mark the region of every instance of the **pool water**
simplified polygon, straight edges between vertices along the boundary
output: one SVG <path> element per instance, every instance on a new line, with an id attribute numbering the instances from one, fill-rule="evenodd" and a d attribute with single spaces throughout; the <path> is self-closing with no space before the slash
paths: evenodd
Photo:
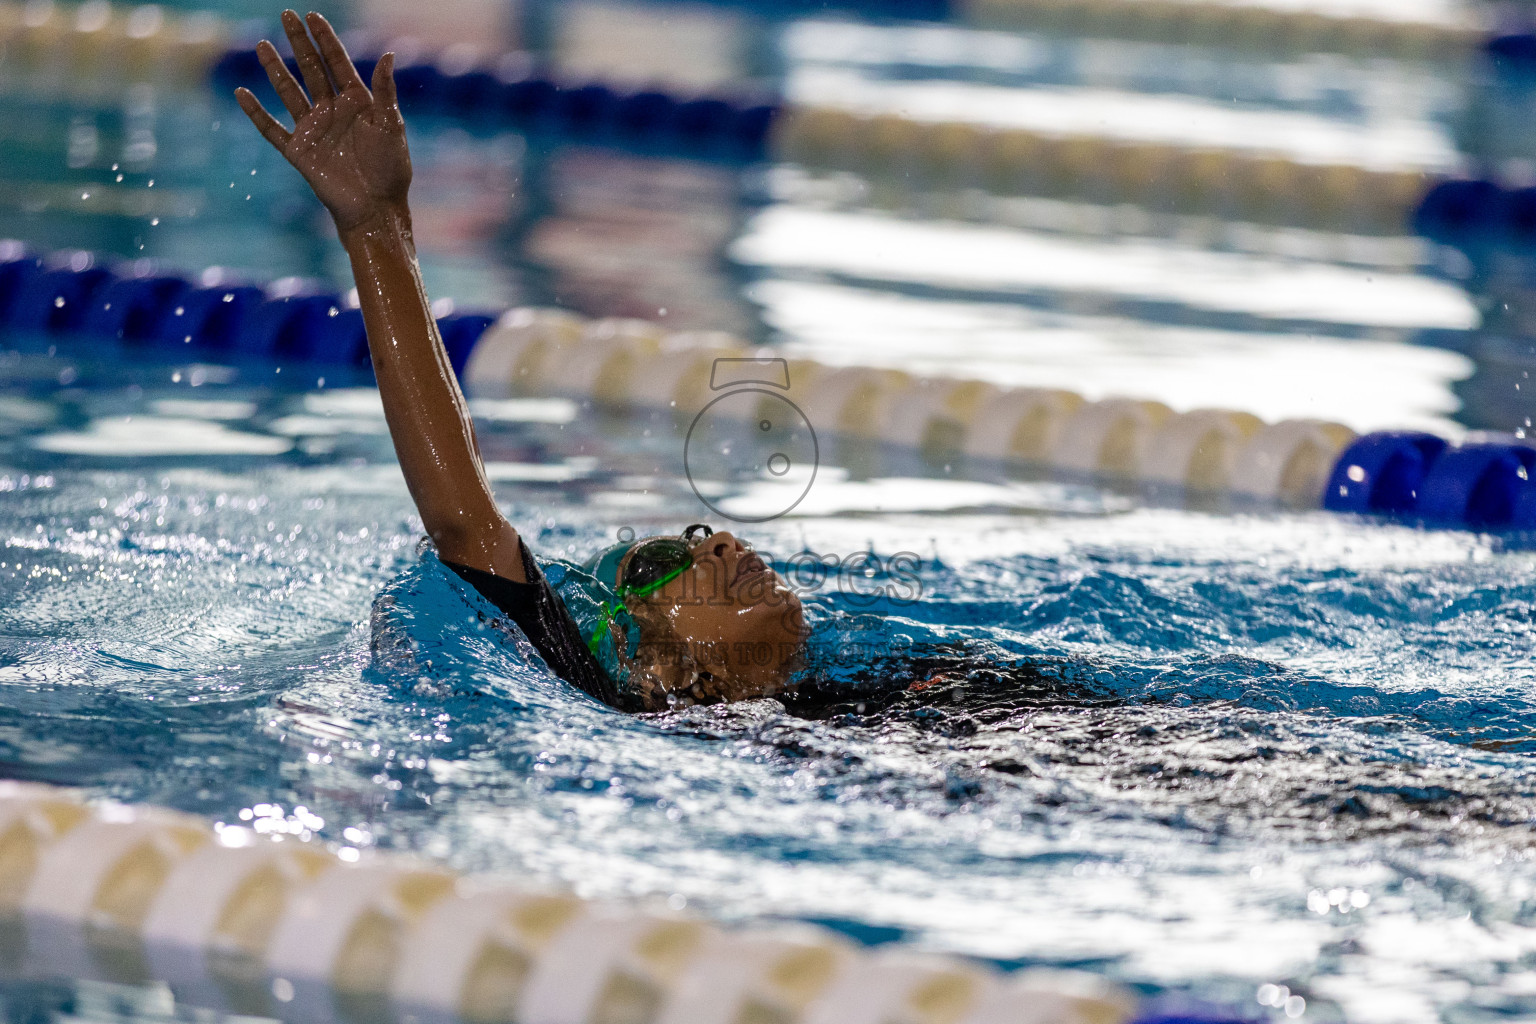
<path id="1" fill-rule="evenodd" d="M 915 556 L 917 584 L 870 603 L 834 578 L 808 590 L 823 674 L 851 686 L 846 704 L 789 711 L 773 699 L 632 718 L 600 706 L 528 665 L 514 644 L 475 622 L 475 601 L 419 546 L 421 536 L 371 389 L 277 390 L 230 369 L 192 389 L 193 366 L 31 354 L 7 357 L 0 429 L 0 762 L 3 772 L 351 845 L 409 850 L 459 867 L 745 920 L 786 917 L 827 921 L 867 940 L 903 939 L 1007 962 L 1082 965 L 1146 987 L 1255 1009 L 1255 985 L 1286 985 L 1319 1020 L 1475 1019 L 1532 1012 L 1531 819 L 1536 807 L 1532 554 L 1484 537 L 1389 528 L 1321 513 L 1221 516 L 1143 507 L 1121 495 L 1043 482 L 919 477 L 895 455 L 826 469 L 837 500 L 748 534 L 782 562 L 793 554 Z M 584 557 L 625 525 L 645 532 L 698 518 L 658 423 L 598 420 L 561 401 L 515 400 L 478 405 L 480 437 L 501 500 L 541 556 Z M 966 656 L 962 678 L 911 691 L 909 661 Z"/>
<path id="2" fill-rule="evenodd" d="M 529 667 L 515 643 L 479 624 L 476 601 L 420 547 L 421 534 L 368 379 L 332 369 L 217 364 L 72 340 L 3 337 L 0 364 L 0 775 L 60 783 L 343 846 L 402 849 L 459 867 L 732 919 L 811 918 L 872 942 L 900 939 L 1003 963 L 1084 966 L 1158 995 L 1280 1018 L 1470 1022 L 1536 1015 L 1536 782 L 1531 650 L 1536 614 L 1530 540 L 1404 529 L 1320 513 L 1209 514 L 1148 504 L 1139 496 L 828 441 L 814 487 L 792 515 L 742 532 L 782 564 L 817 556 L 837 571 L 797 576 L 817 628 L 810 697 L 626 717 Z M 728 330 L 795 355 L 1199 405 L 1463 434 L 1470 426 L 1514 430 L 1530 412 L 1505 363 L 1479 363 L 1477 326 L 1498 297 L 1467 291 L 1467 259 L 1422 242 L 1154 215 L 1106 200 L 920 192 L 907 183 L 779 165 L 746 170 L 542 142 L 422 118 L 412 122 L 417 238 L 430 291 L 469 306 L 562 305 L 592 316 L 642 316 L 672 328 Z M 1359 140 L 1366 163 L 1452 171 L 1494 143 L 1478 137 L 1473 74 L 1337 56 L 1265 60 L 1185 48 L 813 18 L 789 25 L 771 58 L 792 96 L 1038 126 L 1065 111 L 1126 134 L 1237 147 L 1280 137 L 1304 155 Z M 0 236 L 242 277 L 347 287 L 347 265 L 312 198 L 221 95 L 143 87 L 99 95 L 16 75 L 0 61 Z M 621 531 L 675 530 L 704 516 L 682 469 L 684 425 L 666 416 L 614 419 L 556 398 L 476 402 L 477 431 L 499 499 L 541 557 L 582 559 Z M 719 507 L 750 515 L 764 498 L 743 475 L 704 482 Z M 11 1007 L 66 1007 L 137 996 L 3 991 Z"/>

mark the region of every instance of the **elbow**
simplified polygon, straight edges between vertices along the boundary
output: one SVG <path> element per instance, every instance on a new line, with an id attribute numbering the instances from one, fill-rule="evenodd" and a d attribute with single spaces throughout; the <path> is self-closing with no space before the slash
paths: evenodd
<path id="1" fill-rule="evenodd" d="M 489 514 L 477 509 L 456 507 L 451 509 L 422 509 L 423 524 L 439 555 L 447 560 L 478 566 L 496 547 L 506 521 L 496 511 Z"/>
<path id="2" fill-rule="evenodd" d="M 445 557 L 452 558 L 454 553 L 463 551 L 473 544 L 475 531 L 468 528 L 468 524 L 456 517 L 429 516 L 423 515 L 425 531 L 439 552 Z"/>

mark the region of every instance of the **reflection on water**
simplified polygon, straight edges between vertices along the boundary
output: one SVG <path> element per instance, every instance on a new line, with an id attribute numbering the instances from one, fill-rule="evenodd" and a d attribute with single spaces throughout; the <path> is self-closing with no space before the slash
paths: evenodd
<path id="1" fill-rule="evenodd" d="M 1138 321 L 1129 315 L 1064 309 L 1033 309 L 1000 301 L 968 302 L 890 293 L 865 285 L 768 279 L 749 288 L 746 294 L 761 305 L 765 321 L 788 338 L 787 349 L 834 365 L 844 362 L 890 366 L 935 375 L 976 376 L 999 384 L 1067 388 L 1095 398 L 1127 394 L 1153 395 L 1179 409 L 1231 406 L 1273 420 L 1295 417 L 1333 419 L 1364 431 L 1387 424 L 1433 430 L 1451 436 L 1461 433 L 1452 385 L 1468 376 L 1472 366 L 1465 355 L 1388 340 L 1175 326 Z"/>
<path id="2" fill-rule="evenodd" d="M 984 296 L 1066 296 L 1178 306 L 1168 317 L 1198 324 L 1209 313 L 1245 316 L 1256 322 L 1287 321 L 1324 325 L 1464 331 L 1478 324 L 1477 310 L 1461 288 L 1420 276 L 1292 259 L 1284 262 L 1238 253 L 1217 253 L 1160 239 L 1084 239 L 967 224 L 914 222 L 880 214 L 832 212 L 781 205 L 756 217 L 731 249 L 740 262 L 785 271 L 811 271 L 843 279 Z"/>
<path id="3" fill-rule="evenodd" d="M 747 338 L 755 333 L 751 318 L 737 296 L 730 276 L 721 272 L 720 253 L 736 233 L 739 217 L 739 171 L 693 162 L 640 158 L 580 147 L 552 154 L 539 167 L 542 206 L 521 240 L 523 257 L 547 272 L 547 301 L 596 316 L 622 316 L 653 320 L 677 330 L 725 330 Z"/>

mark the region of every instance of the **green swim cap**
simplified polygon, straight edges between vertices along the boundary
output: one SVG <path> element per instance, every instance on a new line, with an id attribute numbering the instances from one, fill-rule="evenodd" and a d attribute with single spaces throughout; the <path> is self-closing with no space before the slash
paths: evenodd
<path id="1" fill-rule="evenodd" d="M 583 564 L 583 569 L 605 586 L 616 591 L 619 586 L 619 569 L 624 558 L 636 545 L 639 541 L 630 541 L 615 544 L 599 552 L 590 558 Z"/>

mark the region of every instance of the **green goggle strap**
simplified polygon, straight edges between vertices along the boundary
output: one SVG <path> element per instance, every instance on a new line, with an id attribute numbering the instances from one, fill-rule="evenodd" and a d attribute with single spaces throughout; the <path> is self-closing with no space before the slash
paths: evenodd
<path id="1" fill-rule="evenodd" d="M 604 602 L 602 619 L 588 642 L 589 651 L 596 656 L 603 637 L 608 633 L 617 614 L 625 610 L 624 605 L 618 602 Z M 682 565 L 655 582 L 636 588 L 620 587 L 616 592 L 620 598 L 629 596 L 644 597 L 654 592 L 678 577 L 692 565 L 691 558 L 688 563 Z"/>

